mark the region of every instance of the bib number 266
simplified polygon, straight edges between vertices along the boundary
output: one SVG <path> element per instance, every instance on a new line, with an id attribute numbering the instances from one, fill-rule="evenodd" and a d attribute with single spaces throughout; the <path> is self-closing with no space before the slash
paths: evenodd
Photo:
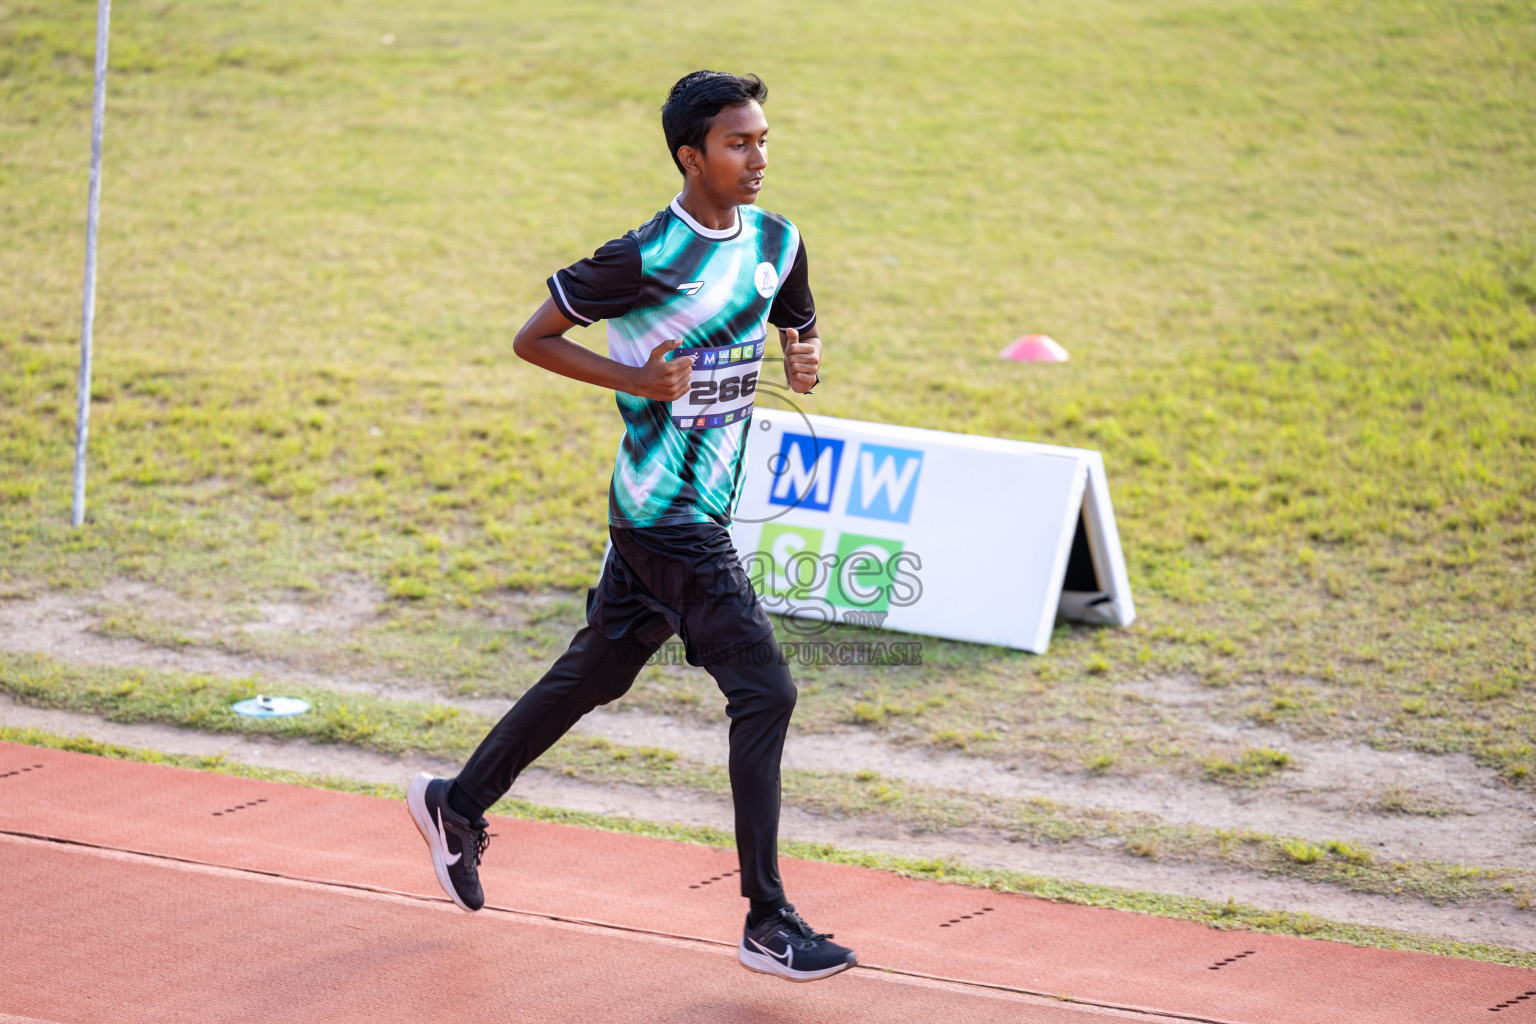
<path id="1" fill-rule="evenodd" d="M 732 402 L 741 397 L 751 395 L 755 392 L 759 372 L 754 370 L 740 376 L 728 376 L 717 379 L 694 380 L 691 384 L 687 402 L 692 406 L 707 406 L 719 402 Z"/>
<path id="2" fill-rule="evenodd" d="M 693 366 L 687 395 L 671 403 L 671 412 L 675 426 L 685 431 L 726 427 L 750 417 L 762 367 L 765 342 L 759 339 L 748 344 L 687 350 Z"/>

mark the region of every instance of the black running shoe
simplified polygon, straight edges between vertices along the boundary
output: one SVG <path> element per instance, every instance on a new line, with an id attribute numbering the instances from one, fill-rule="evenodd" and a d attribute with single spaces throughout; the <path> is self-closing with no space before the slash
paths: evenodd
<path id="1" fill-rule="evenodd" d="M 739 963 L 753 972 L 775 975 L 794 982 L 807 982 L 822 979 L 856 966 L 857 958 L 853 950 L 831 942 L 832 934 L 815 933 L 801 918 L 790 905 L 759 923 L 756 927 L 746 927 L 738 951 Z"/>
<path id="2" fill-rule="evenodd" d="M 447 796 L 453 781 L 423 772 L 414 777 L 408 789 L 407 803 L 412 819 L 429 847 L 437 879 L 442 887 L 458 906 L 469 911 L 479 910 L 485 903 L 478 876 L 478 865 L 488 845 L 487 822 L 483 817 L 472 824 L 448 807 Z"/>

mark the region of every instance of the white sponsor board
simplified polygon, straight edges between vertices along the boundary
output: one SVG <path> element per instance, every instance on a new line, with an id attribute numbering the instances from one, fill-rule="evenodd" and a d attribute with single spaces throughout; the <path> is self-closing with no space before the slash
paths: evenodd
<path id="1" fill-rule="evenodd" d="M 1045 653 L 1057 617 L 1127 626 L 1135 614 L 1100 453 L 1094 451 L 760 409 L 753 422 L 733 539 L 768 611 L 792 617 L 809 634 L 817 621 L 856 624 Z"/>

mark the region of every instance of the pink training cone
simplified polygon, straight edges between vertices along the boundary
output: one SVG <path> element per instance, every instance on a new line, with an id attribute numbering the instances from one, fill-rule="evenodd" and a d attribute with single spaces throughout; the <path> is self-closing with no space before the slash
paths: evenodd
<path id="1" fill-rule="evenodd" d="M 1067 351 L 1054 340 L 1043 334 L 1021 336 L 1001 352 L 1003 358 L 1019 362 L 1033 362 L 1056 363 L 1068 361 L 1070 357 Z"/>

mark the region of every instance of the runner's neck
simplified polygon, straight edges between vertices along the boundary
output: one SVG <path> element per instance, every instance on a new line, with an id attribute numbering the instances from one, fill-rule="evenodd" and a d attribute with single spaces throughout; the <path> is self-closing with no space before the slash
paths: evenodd
<path id="1" fill-rule="evenodd" d="M 675 197 L 671 205 L 694 229 L 707 237 L 726 237 L 735 233 L 739 222 L 739 213 L 735 204 L 721 205 L 710 201 L 699 191 L 685 186 L 684 190 Z"/>

